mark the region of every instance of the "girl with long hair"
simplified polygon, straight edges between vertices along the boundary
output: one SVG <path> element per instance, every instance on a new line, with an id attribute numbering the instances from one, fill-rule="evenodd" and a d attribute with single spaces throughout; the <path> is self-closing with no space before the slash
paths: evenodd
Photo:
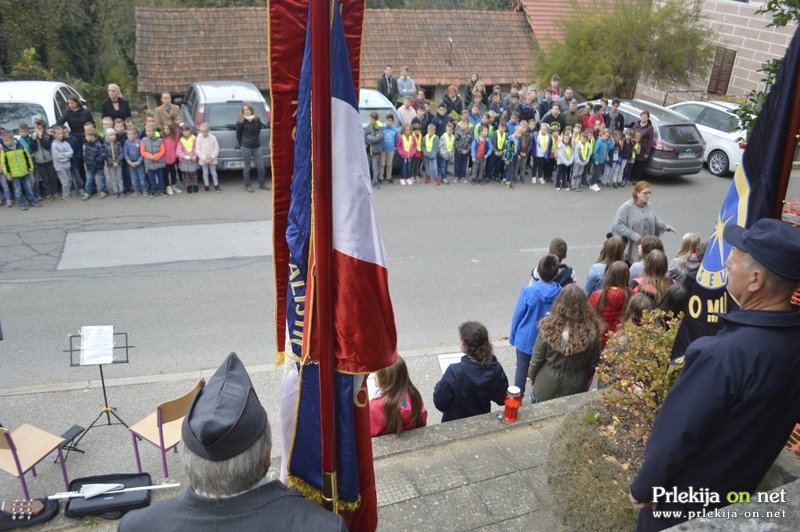
<path id="1" fill-rule="evenodd" d="M 697 254 L 702 241 L 700 235 L 696 233 L 686 233 L 682 239 L 681 246 L 676 255 L 670 262 L 668 268 L 667 276 L 675 282 L 681 283 L 685 280 L 687 272 L 687 265 L 691 259 L 697 262 Z"/>
<path id="2" fill-rule="evenodd" d="M 446 370 L 441 380 L 434 387 L 434 403 L 437 409 L 443 412 L 442 422 L 459 419 L 490 412 L 492 400 L 499 405 L 503 404 L 508 384 L 508 380 L 502 367 L 493 352 L 487 329 L 480 323 L 472 321 L 461 324 L 459 331 L 462 351 L 464 355 L 459 363 L 451 364 Z"/>
<path id="3" fill-rule="evenodd" d="M 602 288 L 606 269 L 612 264 L 617 261 L 624 260 L 625 244 L 623 239 L 618 236 L 612 236 L 607 238 L 603 245 L 599 256 L 597 262 L 590 267 L 584 286 L 584 291 L 588 295 Z"/>
<path id="4" fill-rule="evenodd" d="M 652 250 L 644 259 L 644 274 L 634 291 L 644 293 L 652 298 L 655 305 L 658 305 L 671 284 L 670 280 L 666 277 L 668 264 L 666 256 L 661 250 Z"/>
<path id="5" fill-rule="evenodd" d="M 589 303 L 595 310 L 604 323 L 604 331 L 601 340 L 601 348 L 604 348 L 608 337 L 615 331 L 621 320 L 623 312 L 633 292 L 628 288 L 629 280 L 629 270 L 626 262 L 620 260 L 615 262 L 607 269 L 603 284 L 603 288 L 592 293 L 589 298 Z"/>
<path id="6" fill-rule="evenodd" d="M 261 118 L 256 114 L 252 105 L 245 102 L 242 106 L 242 111 L 236 125 L 236 132 L 237 144 L 240 150 L 243 161 L 243 178 L 245 189 L 249 192 L 254 192 L 251 182 L 251 165 L 255 166 L 260 190 L 269 190 L 265 176 L 265 165 L 263 160 L 261 148 L 260 131 L 268 127 L 262 123 Z"/>
<path id="7" fill-rule="evenodd" d="M 539 321 L 539 335 L 533 350 L 533 355 L 528 375 L 533 383 L 532 402 L 537 402 L 587 391 L 589 382 L 599 361 L 602 325 L 589 303 L 586 295 L 579 286 L 572 284 L 564 288 L 557 298 L 549 315 Z"/>
<path id="8" fill-rule="evenodd" d="M 375 399 L 370 401 L 370 428 L 372 437 L 388 434 L 401 434 L 403 431 L 425 426 L 427 421 L 427 413 L 420 394 L 410 379 L 405 361 L 402 357 L 398 356 L 394 364 L 376 372 L 376 381 L 380 390 L 379 394 Z"/>

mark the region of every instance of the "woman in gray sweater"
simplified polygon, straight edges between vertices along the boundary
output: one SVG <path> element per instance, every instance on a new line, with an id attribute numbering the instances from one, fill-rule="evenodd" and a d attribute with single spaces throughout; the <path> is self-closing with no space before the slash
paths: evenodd
<path id="1" fill-rule="evenodd" d="M 648 181 L 637 181 L 632 190 L 632 198 L 621 205 L 617 211 L 612 222 L 612 233 L 622 237 L 628 241 L 625 253 L 625 261 L 631 264 L 636 257 L 637 247 L 644 236 L 649 235 L 659 236 L 664 232 L 677 232 L 674 228 L 659 218 L 649 201 L 652 191 L 652 187 Z"/>

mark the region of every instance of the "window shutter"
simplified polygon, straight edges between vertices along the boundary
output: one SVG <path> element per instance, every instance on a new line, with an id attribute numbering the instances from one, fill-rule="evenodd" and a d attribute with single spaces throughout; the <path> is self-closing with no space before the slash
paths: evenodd
<path id="1" fill-rule="evenodd" d="M 727 93 L 728 88 L 732 71 L 735 61 L 736 51 L 721 47 L 717 47 L 714 61 L 710 77 L 707 92 L 713 94 L 723 94 Z"/>

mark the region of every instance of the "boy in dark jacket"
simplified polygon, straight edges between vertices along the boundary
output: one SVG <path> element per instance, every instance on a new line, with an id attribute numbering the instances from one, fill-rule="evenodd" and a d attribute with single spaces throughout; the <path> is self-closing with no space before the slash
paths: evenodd
<path id="1" fill-rule="evenodd" d="M 85 140 L 83 147 L 83 157 L 86 169 L 86 178 L 83 201 L 85 201 L 91 198 L 94 186 L 94 181 L 97 180 L 97 186 L 100 191 L 100 197 L 103 198 L 107 197 L 107 189 L 104 172 L 104 168 L 106 159 L 104 144 L 98 140 L 97 130 L 91 128 L 86 131 Z"/>

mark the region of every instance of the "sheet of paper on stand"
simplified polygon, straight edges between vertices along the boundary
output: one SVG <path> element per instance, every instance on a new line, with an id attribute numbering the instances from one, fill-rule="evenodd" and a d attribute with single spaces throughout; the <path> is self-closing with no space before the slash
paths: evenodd
<path id="1" fill-rule="evenodd" d="M 449 365 L 454 364 L 460 362 L 462 357 L 464 356 L 463 353 L 449 353 L 447 354 L 442 354 L 438 355 L 438 359 L 442 373 L 443 375 Z"/>
<path id="2" fill-rule="evenodd" d="M 109 364 L 113 363 L 113 350 L 114 326 L 83 326 L 81 329 L 81 365 L 105 364 Z"/>

